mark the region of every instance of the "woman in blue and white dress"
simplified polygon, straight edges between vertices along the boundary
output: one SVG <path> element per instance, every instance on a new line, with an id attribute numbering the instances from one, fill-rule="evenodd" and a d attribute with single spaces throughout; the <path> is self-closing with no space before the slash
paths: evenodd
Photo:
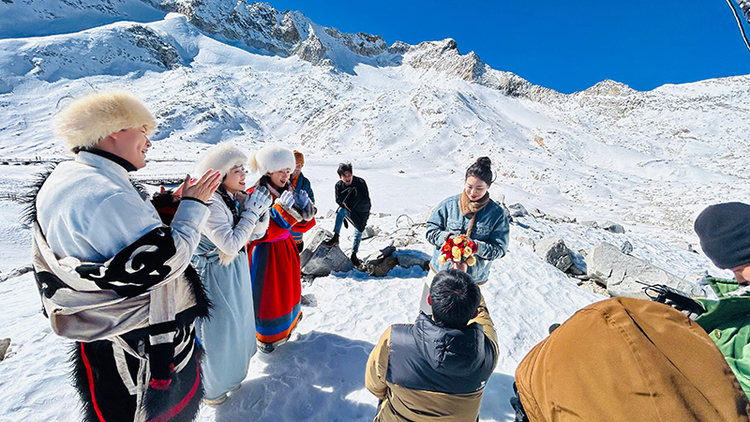
<path id="1" fill-rule="evenodd" d="M 196 171 L 206 168 L 212 168 L 221 172 L 223 181 L 211 198 L 209 205 L 209 217 L 202 231 L 201 241 L 193 258 L 193 264 L 197 267 L 212 305 L 209 319 L 198 324 L 197 331 L 199 340 L 205 351 L 202 367 L 204 378 L 205 402 L 211 405 L 221 404 L 228 398 L 227 393 L 238 388 L 246 376 L 250 359 L 256 352 L 254 308 L 246 245 L 249 241 L 263 236 L 268 226 L 268 208 L 271 203 L 271 196 L 265 189 L 255 190 L 251 196 L 244 193 L 247 155 L 233 143 L 223 143 L 212 148 L 196 165 Z"/>

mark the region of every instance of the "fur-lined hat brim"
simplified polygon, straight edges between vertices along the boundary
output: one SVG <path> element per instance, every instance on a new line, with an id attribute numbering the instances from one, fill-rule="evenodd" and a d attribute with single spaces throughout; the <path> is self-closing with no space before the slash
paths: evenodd
<path id="1" fill-rule="evenodd" d="M 275 172 L 280 170 L 287 169 L 294 170 L 296 166 L 295 156 L 291 150 L 277 145 L 269 145 L 262 148 L 250 158 L 249 162 L 251 171 L 256 171 L 262 175 Z"/>
<path id="2" fill-rule="evenodd" d="M 79 148 L 92 146 L 109 135 L 125 129 L 146 126 L 147 135 L 152 133 L 155 127 L 155 121 L 152 115 L 141 101 L 128 91 L 111 90 L 90 93 L 74 100 L 58 113 L 54 120 L 54 127 L 56 135 L 64 140 L 69 149 L 74 150 Z"/>
<path id="3" fill-rule="evenodd" d="M 208 150 L 199 160 L 194 167 L 195 177 L 199 177 L 208 170 L 211 169 L 219 171 L 223 177 L 234 167 L 240 165 L 246 165 L 248 161 L 248 157 L 246 153 L 232 142 L 225 142 L 216 145 Z"/>

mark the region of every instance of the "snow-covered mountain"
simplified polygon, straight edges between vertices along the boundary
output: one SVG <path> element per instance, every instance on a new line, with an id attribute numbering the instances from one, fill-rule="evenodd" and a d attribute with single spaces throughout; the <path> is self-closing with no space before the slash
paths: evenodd
<path id="1" fill-rule="evenodd" d="M 479 156 L 490 155 L 499 175 L 490 194 L 560 217 L 619 221 L 629 230 L 626 235 L 615 235 L 572 223 L 557 224 L 530 220 L 512 228 L 510 254 L 493 265 L 493 274 L 484 291 L 503 341 L 501 362 L 487 389 L 480 420 L 507 420 L 511 411 L 507 402 L 513 370 L 531 346 L 543 338 L 547 326 L 600 297 L 583 290 L 543 262 L 515 238 L 557 234 L 573 248 L 587 249 L 600 240 L 632 242 L 635 254 L 681 276 L 713 268 L 704 257 L 670 246 L 676 239 L 695 244 L 691 221 L 708 203 L 746 199 L 750 191 L 747 175 L 750 95 L 748 75 L 665 87 L 641 93 L 615 81 L 604 81 L 584 91 L 568 95 L 534 85 L 514 74 L 490 68 L 473 52 L 461 55 L 455 40 L 429 40 L 413 46 L 397 41 L 389 46 L 378 35 L 344 33 L 317 25 L 298 11 L 277 11 L 270 4 L 231 0 L 0 0 L 0 271 L 4 273 L 28 263 L 29 229 L 16 220 L 22 207 L 12 199 L 24 193 L 33 174 L 42 170 L 46 162 L 70 157 L 48 127 L 51 118 L 68 99 L 93 89 L 126 88 L 142 98 L 160 122 L 147 166 L 135 178 L 177 177 L 188 171 L 201 152 L 218 142 L 232 139 L 250 150 L 266 143 L 281 143 L 306 152 L 305 174 L 311 179 L 322 215 L 332 208 L 336 163 L 349 160 L 370 185 L 376 217 L 371 221 L 389 235 L 404 231 L 402 213 L 416 221 L 441 199 L 460 190 L 466 166 Z M 255 360 L 242 399 L 219 409 L 202 411 L 200 420 L 306 420 L 372 420 L 374 400 L 363 388 L 359 374 L 369 349 L 388 324 L 413 320 L 422 280 L 421 272 L 401 272 L 378 281 L 354 271 L 316 280 L 304 293 L 316 295 L 317 306 L 307 309 L 297 339 L 269 361 Z M 0 308 L 5 311 L 0 337 L 13 337 L 12 356 L 0 363 L 0 420 L 76 420 L 75 399 L 66 384 L 65 341 L 53 335 L 38 311 L 38 299 L 29 274 L 0 283 Z M 385 238 L 364 243 L 365 253 L 384 247 Z M 267 414 L 264 407 L 287 409 L 282 416 Z M 430 245 L 413 244 L 414 251 L 430 254 Z M 329 230 L 334 222 L 323 217 L 318 223 Z M 423 234 L 414 225 L 417 240 Z"/>

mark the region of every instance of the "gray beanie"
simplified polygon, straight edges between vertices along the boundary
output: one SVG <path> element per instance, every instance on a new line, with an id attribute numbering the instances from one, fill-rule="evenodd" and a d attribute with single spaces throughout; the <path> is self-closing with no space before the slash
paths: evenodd
<path id="1" fill-rule="evenodd" d="M 701 246 L 704 252 L 717 267 L 724 269 L 733 268 L 750 263 L 750 205 L 737 202 L 712 205 L 708 207 L 700 213 L 694 224 L 694 229 L 699 237 Z"/>

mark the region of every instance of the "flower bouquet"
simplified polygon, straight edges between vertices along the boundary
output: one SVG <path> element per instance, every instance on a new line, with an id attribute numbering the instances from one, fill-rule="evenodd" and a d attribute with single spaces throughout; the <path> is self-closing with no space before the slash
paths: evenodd
<path id="1" fill-rule="evenodd" d="M 477 244 L 463 234 L 462 234 L 454 237 L 448 238 L 441 248 L 441 254 L 438 258 L 438 262 L 441 264 L 445 264 L 449 262 L 455 264 L 463 262 L 472 267 L 476 262 L 476 259 L 474 255 L 478 249 Z"/>

